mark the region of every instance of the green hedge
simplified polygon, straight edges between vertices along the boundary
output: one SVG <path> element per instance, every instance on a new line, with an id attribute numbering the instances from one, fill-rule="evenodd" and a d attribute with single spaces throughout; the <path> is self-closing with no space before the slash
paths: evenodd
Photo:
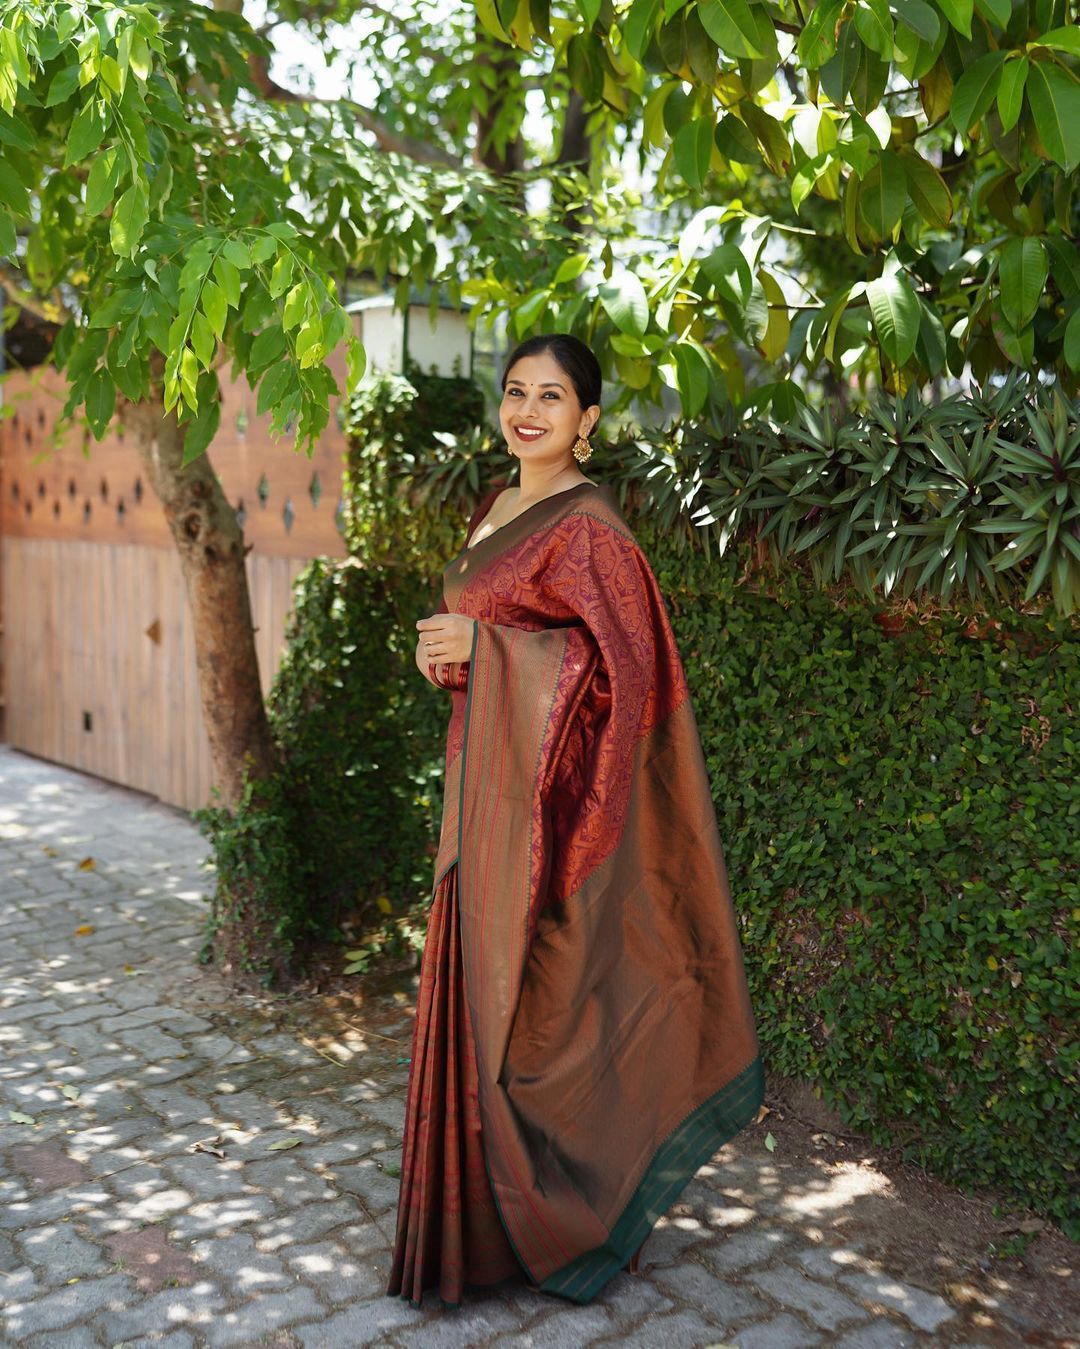
<path id="1" fill-rule="evenodd" d="M 902 629 L 890 633 L 879 607 L 791 585 L 774 596 L 738 585 L 736 565 L 674 552 L 638 528 L 669 602 L 702 732 L 767 1064 L 776 1071 L 810 1080 L 848 1124 L 957 1183 L 991 1183 L 1080 1236 L 1074 1197 L 1080 1130 L 1076 1108 L 1080 969 L 1074 939 L 1080 908 L 1080 790 L 1076 777 L 1080 639 L 1067 619 L 1008 614 L 986 622 L 911 605 Z"/>

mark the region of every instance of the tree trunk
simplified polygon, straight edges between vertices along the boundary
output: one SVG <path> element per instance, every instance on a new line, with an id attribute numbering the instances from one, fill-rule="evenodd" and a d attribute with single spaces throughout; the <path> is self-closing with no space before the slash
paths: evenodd
<path id="1" fill-rule="evenodd" d="M 146 402 L 125 405 L 123 416 L 132 427 L 139 456 L 162 506 L 178 551 L 192 617 L 202 711 L 209 740 L 214 778 L 226 806 L 232 810 L 241 799 L 245 776 L 267 778 L 277 765 L 260 682 L 245 559 L 243 533 L 205 453 L 182 467 L 184 430 L 176 421 L 175 410 L 164 414 L 161 401 L 152 394 Z"/>

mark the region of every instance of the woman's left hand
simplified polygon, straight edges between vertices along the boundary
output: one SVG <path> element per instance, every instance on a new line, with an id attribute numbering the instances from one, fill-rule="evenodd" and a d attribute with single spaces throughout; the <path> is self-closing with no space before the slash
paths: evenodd
<path id="1" fill-rule="evenodd" d="M 466 662 L 470 658 L 476 620 L 465 615 L 441 612 L 416 621 L 422 653 L 432 663 Z"/>

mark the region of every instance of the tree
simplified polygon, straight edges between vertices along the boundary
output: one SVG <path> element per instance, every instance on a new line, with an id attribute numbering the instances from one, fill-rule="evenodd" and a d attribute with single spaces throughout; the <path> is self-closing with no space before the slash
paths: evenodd
<path id="1" fill-rule="evenodd" d="M 271 49 L 230 4 L 214 11 L 196 3 L 174 3 L 156 12 L 140 4 L 5 1 L 0 7 L 0 255 L 7 259 L 2 276 L 9 299 L 61 324 L 52 355 L 71 383 L 62 417 L 84 416 L 99 439 L 117 410 L 133 426 L 138 454 L 163 505 L 180 557 L 193 615 L 202 702 L 217 781 L 227 804 L 239 799 L 245 775 L 266 776 L 274 762 L 260 689 L 245 572 L 243 535 L 206 454 L 219 422 L 219 372 L 228 363 L 258 391 L 257 405 L 279 435 L 295 428 L 297 448 L 310 449 L 327 421 L 330 395 L 338 390 L 326 358 L 344 341 L 350 388 L 361 375 L 365 358 L 338 297 L 335 278 L 354 268 L 393 278 L 402 299 L 410 287 L 459 268 L 466 252 L 527 273 L 527 244 L 511 193 L 503 197 L 483 170 L 424 164 L 364 144 L 348 106 L 265 102 L 257 83 Z"/>
<path id="2" fill-rule="evenodd" d="M 655 400 L 665 382 L 678 389 L 687 416 L 724 401 L 788 410 L 804 393 L 791 378 L 873 369 L 890 390 L 971 369 L 978 379 L 1015 367 L 1051 371 L 1073 393 L 1080 364 L 1080 257 L 1076 245 L 1076 174 L 1080 158 L 1080 33 L 1062 0 L 916 0 L 889 7 L 885 0 L 630 0 L 583 0 L 560 6 L 546 0 L 476 0 L 486 30 L 526 56 L 528 77 L 566 73 L 584 100 L 594 145 L 635 144 L 654 176 L 668 233 L 617 248 L 618 261 L 583 258 L 580 275 L 589 274 L 586 304 L 566 292 L 576 265 L 553 255 L 525 297 L 501 296 L 520 329 L 566 321 L 612 352 L 614 370 L 626 385 Z M 780 281 L 793 265 L 803 292 L 793 304 Z"/>

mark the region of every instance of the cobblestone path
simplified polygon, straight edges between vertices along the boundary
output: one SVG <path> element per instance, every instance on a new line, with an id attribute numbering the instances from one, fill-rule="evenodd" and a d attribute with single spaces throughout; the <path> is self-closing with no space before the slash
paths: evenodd
<path id="1" fill-rule="evenodd" d="M 589 1308 L 505 1286 L 447 1314 L 434 1299 L 419 1310 L 382 1295 L 396 1204 L 409 1026 L 408 1009 L 390 997 L 367 1004 L 365 1022 L 327 1058 L 297 1033 L 259 1033 L 240 997 L 233 1008 L 199 994 L 218 979 L 196 963 L 209 878 L 200 867 L 207 846 L 185 815 L 139 795 L 0 747 L 0 1342 L 16 1346 L 276 1346 L 347 1349 L 363 1346 L 612 1346 L 881 1349 L 927 1344 L 976 1346 L 1020 1343 L 1035 1328 L 1001 1301 L 994 1311 L 904 1279 L 843 1237 L 843 1214 L 856 1204 L 888 1201 L 888 1181 L 871 1168 L 791 1169 L 763 1147 L 764 1129 L 748 1130 L 707 1165 L 645 1248 L 642 1277 L 619 1276 Z"/>

